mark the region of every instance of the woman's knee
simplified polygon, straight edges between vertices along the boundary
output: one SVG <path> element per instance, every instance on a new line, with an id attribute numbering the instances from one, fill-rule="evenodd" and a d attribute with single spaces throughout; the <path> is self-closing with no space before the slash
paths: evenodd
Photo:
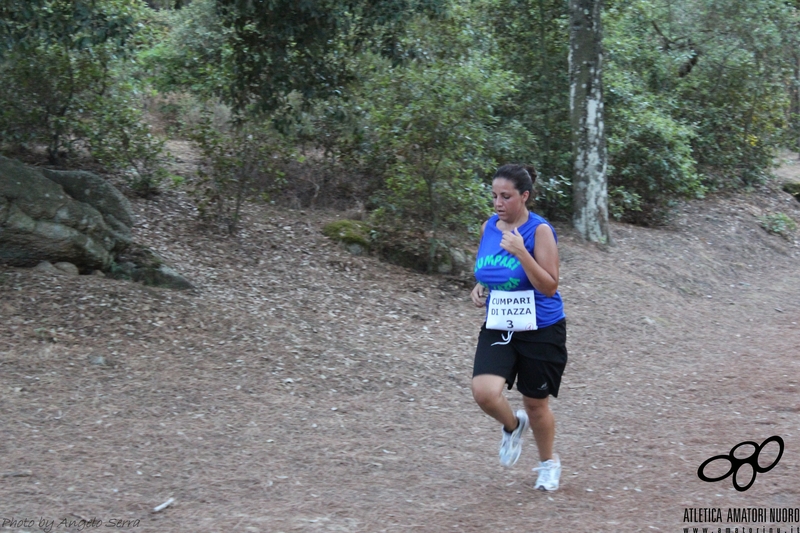
<path id="1" fill-rule="evenodd" d="M 499 395 L 496 391 L 486 388 L 478 386 L 473 382 L 472 390 L 472 394 L 475 401 L 479 405 L 485 405 L 490 404 L 496 401 Z"/>
<path id="2" fill-rule="evenodd" d="M 524 397 L 523 402 L 526 410 L 530 418 L 538 418 L 542 416 L 546 416 L 550 411 L 549 404 L 549 397 L 541 398 Z"/>
<path id="3" fill-rule="evenodd" d="M 478 405 L 489 405 L 494 403 L 502 396 L 502 392 L 505 381 L 502 377 L 487 375 L 480 375 L 473 378 L 472 383 L 472 391 L 473 397 Z"/>

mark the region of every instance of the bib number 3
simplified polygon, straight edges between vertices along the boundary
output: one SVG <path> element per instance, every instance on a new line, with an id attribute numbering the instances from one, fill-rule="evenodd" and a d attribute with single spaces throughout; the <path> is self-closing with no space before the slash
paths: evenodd
<path id="1" fill-rule="evenodd" d="M 491 291 L 489 298 L 486 325 L 487 329 L 491 329 L 507 331 L 528 331 L 537 329 L 534 293 L 533 289 L 526 291 Z"/>

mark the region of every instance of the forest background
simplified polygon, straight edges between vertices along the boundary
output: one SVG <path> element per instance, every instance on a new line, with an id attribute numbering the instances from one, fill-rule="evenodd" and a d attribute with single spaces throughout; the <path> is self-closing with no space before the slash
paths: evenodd
<path id="1" fill-rule="evenodd" d="M 417 269 L 432 270 L 451 245 L 476 230 L 490 210 L 487 187 L 494 168 L 505 162 L 533 163 L 539 171 L 536 208 L 555 221 L 568 219 L 572 210 L 568 1 L 540 0 L 249 1 L 245 0 L 3 0 L 0 4 L 0 143 L 3 153 L 55 166 L 91 168 L 125 179 L 134 193 L 149 197 L 170 186 L 190 191 L 201 219 L 232 234 L 239 229 L 242 203 L 256 199 L 279 205 L 348 208 L 359 222 L 337 230 L 388 257 L 401 248 Z M 795 0 L 609 0 L 603 10 L 605 136 L 608 149 L 608 212 L 613 219 L 645 225 L 662 225 L 679 199 L 700 198 L 714 191 L 750 188 L 768 179 L 777 148 L 800 146 L 800 4 Z M 192 140 L 203 155 L 203 171 L 189 179 L 170 174 L 167 137 Z M 763 223 L 778 231 L 794 230 L 792 219 L 777 214 Z"/>

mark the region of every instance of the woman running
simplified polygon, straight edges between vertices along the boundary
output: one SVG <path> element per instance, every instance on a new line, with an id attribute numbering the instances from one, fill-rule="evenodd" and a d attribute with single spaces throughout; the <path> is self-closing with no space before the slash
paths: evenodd
<path id="1" fill-rule="evenodd" d="M 554 453 L 555 419 L 548 403 L 548 396 L 557 396 L 562 375 L 567 361 L 565 316 L 561 297 L 558 292 L 559 260 L 555 230 L 545 219 L 528 210 L 526 203 L 531 197 L 536 173 L 533 168 L 519 165 L 504 165 L 497 170 L 492 183 L 492 195 L 496 214 L 483 224 L 475 269 L 476 284 L 470 296 L 477 307 L 487 306 L 486 321 L 480 331 L 473 369 L 472 390 L 475 401 L 485 412 L 503 425 L 499 455 L 501 464 L 511 466 L 517 462 L 522 448 L 522 437 L 527 427 L 532 427 L 540 458 L 535 489 L 550 491 L 558 489 L 561 469 L 559 457 Z M 514 412 L 503 393 L 504 385 L 511 389 L 515 381 L 523 399 L 524 408 Z"/>

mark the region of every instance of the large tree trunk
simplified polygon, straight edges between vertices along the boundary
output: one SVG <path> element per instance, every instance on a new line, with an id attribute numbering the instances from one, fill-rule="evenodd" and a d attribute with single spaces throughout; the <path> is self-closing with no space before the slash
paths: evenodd
<path id="1" fill-rule="evenodd" d="M 570 48 L 569 57 L 570 79 L 570 106 L 574 162 L 573 191 L 573 225 L 584 238 L 590 241 L 606 243 L 610 242 L 607 199 L 607 153 L 604 133 L 602 75 L 602 33 L 601 18 L 602 0 L 570 0 Z"/>

